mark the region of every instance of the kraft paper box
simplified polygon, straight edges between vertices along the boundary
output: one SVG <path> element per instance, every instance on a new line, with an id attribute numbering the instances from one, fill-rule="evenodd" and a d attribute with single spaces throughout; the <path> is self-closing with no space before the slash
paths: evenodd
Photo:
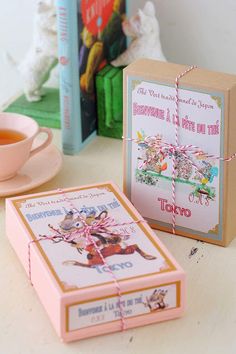
<path id="1" fill-rule="evenodd" d="M 185 274 L 181 268 L 146 223 L 140 221 L 141 217 L 128 200 L 113 183 L 108 182 L 102 184 L 64 190 L 63 194 L 57 191 L 24 196 L 8 199 L 6 203 L 6 227 L 7 235 L 52 322 L 58 335 L 65 341 L 71 341 L 121 330 L 121 305 L 126 329 L 179 317 L 183 314 L 185 303 Z M 63 234 L 81 229 L 81 223 L 78 218 L 78 213 L 84 217 L 88 226 L 108 215 L 114 220 L 116 226 L 111 227 L 112 234 L 97 232 L 91 236 L 105 259 L 105 266 L 99 255 L 97 250 L 91 241 L 86 243 L 84 235 L 71 242 L 62 241 Z M 118 289 L 114 277 L 118 282 L 121 292 L 121 297 L 118 296 Z M 47 239 L 50 235 L 59 236 L 53 239 Z M 40 237 L 44 239 L 46 235 L 46 240 L 39 241 Z"/>
<path id="2" fill-rule="evenodd" d="M 203 151 L 202 155 L 191 155 L 191 159 L 197 168 L 192 165 L 189 159 L 179 153 L 176 157 L 176 201 L 174 210 L 176 219 L 176 229 L 177 234 L 220 245 L 225 246 L 232 240 L 236 233 L 235 201 L 236 197 L 236 159 L 229 162 L 221 161 L 217 157 L 228 158 L 236 152 L 236 76 L 208 71 L 196 68 L 179 79 L 179 106 L 178 129 L 180 145 L 195 145 Z M 164 143 L 175 144 L 175 110 L 176 99 L 175 80 L 177 76 L 185 71 L 187 67 L 180 65 L 149 60 L 139 60 L 124 69 L 124 190 L 126 195 L 151 226 L 160 230 L 172 232 L 172 171 L 173 155 L 158 153 L 155 157 L 155 163 L 148 162 L 150 156 L 155 153 L 144 142 L 145 138 L 154 136 Z"/>

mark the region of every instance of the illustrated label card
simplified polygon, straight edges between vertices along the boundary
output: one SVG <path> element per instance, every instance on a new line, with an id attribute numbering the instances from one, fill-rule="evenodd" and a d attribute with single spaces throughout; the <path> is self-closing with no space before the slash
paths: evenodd
<path id="1" fill-rule="evenodd" d="M 169 271 L 175 268 L 156 242 L 143 226 L 142 223 L 134 223 L 132 213 L 114 188 L 109 184 L 96 187 L 66 192 L 66 195 L 58 193 L 17 202 L 16 207 L 33 238 L 56 235 L 54 239 L 35 243 L 42 253 L 60 286 L 65 292 L 114 281 L 109 270 L 114 273 L 117 279 L 121 280 Z M 81 217 L 85 220 L 87 225 L 92 225 L 106 217 L 111 217 L 117 225 L 113 227 L 108 227 L 108 231 L 96 231 L 92 235 L 93 242 L 87 240 L 84 234 L 80 233 L 69 242 L 65 242 L 62 236 L 79 231 L 83 228 Z M 98 248 L 106 261 L 105 265 L 99 253 Z"/>
<path id="2" fill-rule="evenodd" d="M 122 295 L 122 305 L 124 313 L 124 317 L 128 318 L 161 312 L 179 307 L 180 305 L 180 282 L 157 287 L 154 287 L 137 291 Z M 71 331 L 104 323 L 120 320 L 121 316 L 119 304 L 119 300 L 116 295 L 108 298 L 72 305 L 67 309 L 69 322 L 67 330 Z"/>
<path id="3" fill-rule="evenodd" d="M 180 145 L 193 145 L 200 148 L 203 154 L 199 155 L 189 154 L 192 164 L 187 156 L 179 151 L 176 155 L 176 205 L 175 209 L 177 229 L 215 239 L 221 239 L 222 219 L 221 221 L 222 179 L 221 162 L 216 158 L 210 158 L 205 155 L 223 156 L 223 123 L 224 99 L 222 95 L 195 91 L 188 89 L 179 89 L 179 116 L 177 120 L 179 140 Z M 155 224 L 157 220 L 159 225 L 171 227 L 172 217 L 172 190 L 171 185 L 172 181 L 173 155 L 169 152 L 161 152 L 157 153 L 157 149 L 150 148 L 144 141 L 145 137 L 155 136 L 162 143 L 175 144 L 175 88 L 162 84 L 144 81 L 140 79 L 129 77 L 128 84 L 128 121 L 126 134 L 134 140 L 128 143 L 127 176 L 128 194 L 132 202 L 142 215 Z"/>

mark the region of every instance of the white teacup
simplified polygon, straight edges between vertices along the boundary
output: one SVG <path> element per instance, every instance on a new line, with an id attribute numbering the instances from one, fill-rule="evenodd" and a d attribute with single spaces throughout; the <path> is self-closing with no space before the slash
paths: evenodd
<path id="1" fill-rule="evenodd" d="M 23 115 L 12 113 L 0 113 L 0 131 L 14 131 L 24 135 L 24 139 L 16 142 L 3 145 L 0 145 L 0 182 L 14 177 L 21 168 L 27 161 L 27 160 L 33 156 L 37 153 L 44 149 L 51 143 L 53 135 L 49 128 L 43 128 L 38 126 L 37 122 L 33 120 L 33 119 Z M 36 148 L 32 149 L 32 145 L 35 138 L 40 133 L 47 133 L 47 139 L 41 145 Z"/>

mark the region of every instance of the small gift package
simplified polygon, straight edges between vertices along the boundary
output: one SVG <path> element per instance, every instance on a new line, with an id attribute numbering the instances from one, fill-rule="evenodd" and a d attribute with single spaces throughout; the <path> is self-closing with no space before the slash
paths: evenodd
<path id="1" fill-rule="evenodd" d="M 232 240 L 236 233 L 235 203 L 236 197 L 236 160 L 234 160 L 236 149 L 236 76 L 208 71 L 194 67 L 188 67 L 180 65 L 143 59 L 128 66 L 124 71 L 124 190 L 126 195 L 152 227 L 177 234 L 220 245 L 225 246 Z"/>
<path id="2" fill-rule="evenodd" d="M 6 203 L 6 227 L 7 235 L 26 271 L 28 276 L 48 314 L 58 335 L 66 342 L 88 337 L 127 329 L 178 317 L 183 314 L 185 302 L 185 274 L 181 268 L 128 200 L 112 182 L 101 184 L 24 196 L 8 199 Z"/>
<path id="3" fill-rule="evenodd" d="M 96 85 L 98 125 L 98 135 L 122 139 L 123 121 L 123 73 L 122 68 L 117 68 L 107 65 L 96 75 Z"/>

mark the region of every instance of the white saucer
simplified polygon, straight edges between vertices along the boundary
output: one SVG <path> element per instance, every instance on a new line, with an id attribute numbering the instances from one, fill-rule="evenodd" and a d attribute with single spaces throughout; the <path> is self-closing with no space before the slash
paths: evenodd
<path id="1" fill-rule="evenodd" d="M 18 195 L 24 192 L 39 186 L 46 182 L 50 180 L 58 173 L 61 168 L 62 164 L 62 153 L 52 144 L 28 160 L 26 164 L 22 168 L 14 178 L 1 182 L 0 183 L 0 197 L 12 196 L 13 195 Z"/>

